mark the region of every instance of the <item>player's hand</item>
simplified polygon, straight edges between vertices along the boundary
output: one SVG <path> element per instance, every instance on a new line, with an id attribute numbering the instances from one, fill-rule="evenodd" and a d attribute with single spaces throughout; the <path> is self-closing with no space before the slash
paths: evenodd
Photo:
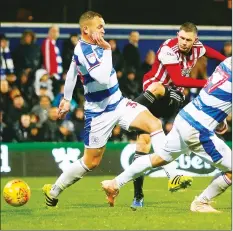
<path id="1" fill-rule="evenodd" d="M 215 131 L 217 134 L 222 135 L 228 130 L 228 127 L 226 119 L 218 125 L 215 130 Z"/>
<path id="2" fill-rule="evenodd" d="M 59 106 L 58 114 L 58 118 L 60 119 L 64 119 L 67 113 L 69 112 L 70 108 L 70 101 L 66 100 L 67 99 L 62 99 Z"/>
<path id="3" fill-rule="evenodd" d="M 104 49 L 110 49 L 111 51 L 111 48 L 110 44 L 106 41 L 104 39 L 102 34 L 98 32 L 94 32 L 91 36 L 92 41 L 96 43 L 95 44 L 103 48 Z"/>
<path id="4" fill-rule="evenodd" d="M 185 98 L 185 97 L 180 91 L 175 89 L 171 87 L 172 88 L 168 88 L 169 95 L 170 97 L 170 101 L 169 105 L 174 104 L 175 104 L 178 109 L 182 108 Z"/>

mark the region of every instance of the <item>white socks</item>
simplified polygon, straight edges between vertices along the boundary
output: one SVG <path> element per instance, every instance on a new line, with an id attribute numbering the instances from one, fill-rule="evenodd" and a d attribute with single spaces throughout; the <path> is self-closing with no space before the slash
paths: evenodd
<path id="1" fill-rule="evenodd" d="M 153 149 L 156 155 L 157 154 L 158 154 L 161 148 L 163 147 L 164 143 L 166 137 L 164 132 L 161 128 L 161 130 L 159 130 L 150 134 L 151 141 Z"/>
<path id="2" fill-rule="evenodd" d="M 164 142 L 166 137 L 164 132 L 161 128 L 161 130 L 159 130 L 150 134 L 151 140 L 151 141 L 153 148 L 155 154 L 159 154 L 161 149 L 164 145 Z M 168 178 L 172 177 L 170 173 L 167 171 L 166 167 L 162 166 L 161 166 L 166 174 Z"/>
<path id="3" fill-rule="evenodd" d="M 202 202 L 204 203 L 208 202 L 215 197 L 221 194 L 231 185 L 231 180 L 224 174 L 220 174 L 222 175 L 217 175 L 206 189 L 199 195 L 197 199 Z"/>
<path id="4" fill-rule="evenodd" d="M 131 180 L 136 178 L 138 177 L 144 172 L 151 169 L 152 167 L 151 161 L 150 159 L 150 155 L 146 155 L 136 159 L 127 169 L 115 178 L 118 188 L 122 187 L 124 185 Z"/>
<path id="5" fill-rule="evenodd" d="M 84 174 L 90 171 L 84 163 L 83 160 L 83 158 L 82 158 L 71 164 L 69 168 L 62 173 L 53 186 L 50 192 L 50 194 L 52 197 L 57 198 L 60 193 L 66 188 L 73 184 L 82 178 Z"/>

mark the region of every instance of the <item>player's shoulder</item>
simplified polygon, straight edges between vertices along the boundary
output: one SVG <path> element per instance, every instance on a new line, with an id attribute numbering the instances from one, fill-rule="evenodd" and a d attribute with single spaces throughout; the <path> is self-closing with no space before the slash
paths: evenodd
<path id="1" fill-rule="evenodd" d="M 163 43 L 158 51 L 158 55 L 165 54 L 171 55 L 169 54 L 175 55 L 175 53 L 179 51 L 178 44 L 178 39 L 176 38 L 171 38 L 173 39 L 168 39 Z"/>
<path id="2" fill-rule="evenodd" d="M 78 52 L 76 53 L 81 53 L 85 56 L 90 54 L 93 53 L 93 45 L 89 43 L 82 40 L 79 40 L 75 48 L 75 53 Z"/>
<path id="3" fill-rule="evenodd" d="M 172 49 L 178 49 L 178 38 L 174 38 L 166 40 L 163 44 L 163 46 L 166 46 Z"/>
<path id="4" fill-rule="evenodd" d="M 200 48 L 204 48 L 204 46 L 202 42 L 198 40 L 194 42 L 193 47 Z"/>

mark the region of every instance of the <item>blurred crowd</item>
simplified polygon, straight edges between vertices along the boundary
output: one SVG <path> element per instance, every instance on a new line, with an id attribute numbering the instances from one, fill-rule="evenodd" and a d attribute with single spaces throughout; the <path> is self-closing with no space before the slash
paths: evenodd
<path id="1" fill-rule="evenodd" d="M 83 89 L 80 81 L 77 81 L 73 96 L 71 103 L 71 109 L 64 121 L 58 119 L 58 106 L 64 92 L 64 84 L 67 72 L 73 55 L 73 51 L 78 41 L 78 34 L 71 34 L 69 38 L 63 41 L 63 48 L 61 52 L 55 42 L 59 39 L 59 27 L 53 26 L 49 29 L 47 37 L 40 47 L 36 42 L 36 36 L 34 32 L 29 30 L 25 31 L 21 37 L 20 44 L 12 52 L 9 47 L 9 40 L 3 33 L 0 38 L 1 43 L 0 76 L 1 80 L 0 84 L 1 94 L 0 101 L 1 105 L 0 116 L 1 142 L 31 142 L 42 141 L 63 142 L 82 141 L 84 133 L 84 112 L 83 108 L 84 100 Z M 117 45 L 117 41 L 113 39 L 109 40 L 112 50 L 113 65 L 116 71 L 120 88 L 124 96 L 134 100 L 142 91 L 142 79 L 144 74 L 150 70 L 155 60 L 155 51 L 149 50 L 143 62 L 141 60 L 139 47 L 140 34 L 136 31 L 132 31 L 129 36 L 129 40 L 121 52 Z M 113 131 L 110 141 L 117 142 L 133 141 L 137 138 L 134 132 L 129 133 L 124 131 L 117 125 Z M 207 78 L 207 59 L 203 57 L 198 61 L 191 74 L 193 78 Z M 197 89 L 185 89 L 186 104 L 198 94 Z M 226 56 L 231 56 L 232 50 L 232 45 L 230 41 L 225 42 L 221 52 Z M 162 121 L 166 134 L 171 130 L 174 118 L 170 118 Z M 232 120 L 231 115 L 227 118 L 229 126 L 229 130 L 222 138 L 226 140 L 231 140 L 231 128 Z"/>

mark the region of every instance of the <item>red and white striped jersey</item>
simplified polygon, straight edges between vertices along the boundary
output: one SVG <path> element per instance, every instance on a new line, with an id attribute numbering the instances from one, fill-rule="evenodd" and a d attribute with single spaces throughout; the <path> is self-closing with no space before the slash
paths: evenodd
<path id="1" fill-rule="evenodd" d="M 60 54 L 60 51 L 56 44 L 56 41 L 48 38 L 47 38 L 43 41 L 42 46 L 43 65 L 46 70 L 47 70 L 49 74 L 55 76 L 55 78 L 60 79 L 63 71 L 62 64 L 62 58 Z"/>
<path id="2" fill-rule="evenodd" d="M 196 63 L 198 58 L 202 57 L 206 52 L 206 50 L 203 44 L 199 41 L 195 42 L 189 54 L 187 55 L 182 54 L 179 50 L 178 45 L 178 38 L 172 38 L 174 39 L 169 39 L 164 42 L 160 47 L 156 54 L 156 58 L 154 63 L 152 67 L 152 70 L 145 74 L 143 78 L 143 90 L 145 91 L 151 83 L 155 82 L 159 82 L 163 84 L 164 85 L 171 85 L 172 81 L 166 69 L 165 65 L 170 64 L 180 64 L 182 72 L 182 76 L 190 77 L 189 76 L 189 75 L 192 69 Z"/>

